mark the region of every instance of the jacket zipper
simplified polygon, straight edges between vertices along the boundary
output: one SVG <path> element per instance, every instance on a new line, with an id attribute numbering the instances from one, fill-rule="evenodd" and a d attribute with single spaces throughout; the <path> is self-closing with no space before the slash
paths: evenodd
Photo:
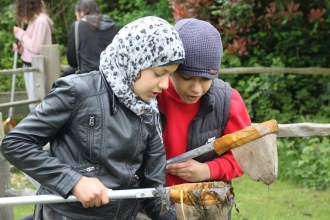
<path id="1" fill-rule="evenodd" d="M 96 169 L 94 168 L 96 167 L 88 167 L 88 168 L 80 170 L 78 171 L 83 172 L 90 172 Z"/>
<path id="2" fill-rule="evenodd" d="M 97 166 L 93 167 L 95 166 L 90 166 L 92 167 L 88 167 L 84 169 L 79 170 L 79 172 L 91 172 L 95 170 L 98 170 L 100 168 Z"/>
<path id="3" fill-rule="evenodd" d="M 131 183 L 133 178 L 134 178 L 134 173 L 133 173 L 131 168 L 130 165 L 130 164 L 128 160 L 127 169 L 128 167 L 128 172 L 130 173 L 129 177 L 129 181 L 127 186 L 130 186 Z M 142 131 L 143 122 L 143 118 L 144 117 L 140 116 L 139 132 L 139 136 L 141 135 Z M 135 156 L 134 154 L 133 158 Z"/>
<path id="4" fill-rule="evenodd" d="M 92 146 L 93 148 L 92 144 L 95 142 L 93 141 L 94 137 L 94 132 L 95 118 L 94 116 L 90 116 L 89 119 L 90 132 L 89 135 L 89 149 L 90 157 L 93 157 L 92 152 Z"/>

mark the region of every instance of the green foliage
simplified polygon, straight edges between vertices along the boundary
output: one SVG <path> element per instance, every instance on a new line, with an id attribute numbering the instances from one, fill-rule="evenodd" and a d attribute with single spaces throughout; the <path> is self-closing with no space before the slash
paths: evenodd
<path id="1" fill-rule="evenodd" d="M 242 66 L 241 61 L 239 57 L 232 55 L 234 56 L 229 56 L 228 54 L 228 50 L 225 49 L 223 52 L 223 54 L 221 62 L 221 68 L 223 68 L 238 67 Z"/>
<path id="2" fill-rule="evenodd" d="M 252 56 L 258 57 L 262 65 L 268 66 L 272 63 L 272 58 L 276 57 L 280 57 L 283 62 L 285 66 L 296 67 L 306 67 L 310 66 L 315 67 L 329 67 L 329 56 L 326 55 L 326 47 L 323 46 L 329 44 L 325 42 L 326 40 L 326 36 L 316 36 L 314 35 L 306 37 L 306 33 L 300 30 L 287 30 L 289 31 L 273 32 L 258 32 L 253 35 L 254 39 L 259 42 L 257 46 L 253 48 L 251 52 Z M 250 63 L 248 57 L 242 58 L 243 62 Z"/>
<path id="3" fill-rule="evenodd" d="M 0 69 L 12 69 L 14 61 L 14 53 L 12 50 L 12 45 L 15 41 L 13 33 L 13 26 L 15 25 L 14 12 L 14 5 L 8 0 L 7 4 L 0 8 L 0 12 L 5 19 L 0 19 L 0 45 L 2 45 L 2 49 L 0 52 Z M 11 91 L 12 75 L 7 75 L 5 76 L 0 76 L 0 92 L 6 92 Z M 25 91 L 24 79 L 22 74 L 16 74 L 16 80 L 15 87 L 16 91 Z M 18 55 L 17 62 L 17 67 L 22 67 L 22 63 Z"/>
<path id="4" fill-rule="evenodd" d="M 7 75 L 5 76 L 1 76 L 0 79 L 0 92 L 11 92 L 12 80 L 12 75 Z M 22 74 L 16 74 L 15 85 L 15 91 L 24 91 L 26 90 L 24 80 L 24 75 Z"/>
<path id="5" fill-rule="evenodd" d="M 222 59 L 222 68 L 235 67 L 256 67 L 260 66 L 271 67 L 330 67 L 330 56 L 327 51 L 330 46 L 329 35 L 330 22 L 329 9 L 329 1 L 291 1 L 275 1 L 271 4 L 264 2 L 257 5 L 251 4 L 243 4 L 244 1 L 219 1 L 215 2 L 221 5 L 215 8 L 213 15 L 217 14 L 220 19 L 212 21 L 221 33 L 225 50 Z M 330 101 L 329 97 L 330 89 L 330 76 L 320 75 L 303 75 L 264 73 L 249 75 L 220 75 L 219 78 L 226 80 L 241 93 L 253 122 L 261 122 L 274 118 L 281 124 L 305 122 L 329 123 Z M 282 138 L 278 140 L 279 162 L 279 178 L 283 180 L 291 180 L 301 185 L 320 189 L 329 188 L 330 184 L 328 171 L 330 167 L 329 156 L 328 138 Z M 314 10 L 314 19 L 310 16 L 315 8 L 320 10 Z M 322 14 L 322 8 L 326 8 L 327 13 Z"/>
<path id="6" fill-rule="evenodd" d="M 78 1 L 78 0 L 74 1 L 58 0 L 45 0 L 45 3 L 47 7 L 49 14 L 50 18 L 54 21 L 53 31 L 52 36 L 53 40 L 53 44 L 59 44 L 61 53 L 63 55 L 65 54 L 67 42 L 67 38 L 70 30 L 70 25 L 76 20 L 75 15 L 75 6 Z"/>
<path id="7" fill-rule="evenodd" d="M 265 74 L 241 75 L 221 75 L 218 77 L 231 83 L 231 85 L 241 93 L 253 122 L 262 122 L 274 118 L 280 123 L 291 123 L 304 122 L 304 118 L 308 117 L 310 122 L 322 118 L 324 122 L 329 122 L 328 112 L 330 111 L 329 100 L 330 76 L 314 75 L 304 75 L 264 73 Z M 230 56 L 230 58 L 225 55 L 223 58 L 225 65 L 229 66 L 233 63 L 239 63 L 236 57 Z M 272 64 L 269 66 L 278 67 L 283 67 L 283 62 L 278 58 L 272 60 Z"/>
<path id="8" fill-rule="evenodd" d="M 15 206 L 13 207 L 14 211 L 14 218 L 15 220 L 19 220 L 24 217 L 33 213 L 34 213 L 34 205 L 25 205 L 23 206 Z"/>
<path id="9" fill-rule="evenodd" d="M 13 65 L 13 57 L 14 53 L 12 51 L 12 45 L 15 41 L 15 39 L 13 33 L 13 26 L 15 25 L 14 16 L 14 6 L 13 4 L 9 4 L 0 8 L 0 13 L 5 16 L 1 19 L 0 20 L 0 44 L 2 49 L 0 53 L 1 54 L 0 65 L 1 69 L 12 69 Z"/>
<path id="10" fill-rule="evenodd" d="M 296 178 L 300 179 L 298 182 L 304 186 L 320 189 L 330 188 L 330 174 L 329 172 L 330 162 L 329 158 L 330 154 L 329 142 L 329 138 L 325 137 L 326 138 L 320 138 L 314 137 L 316 138 L 309 138 L 308 142 L 304 143 L 303 147 L 299 156 L 299 159 L 292 162 L 292 168 L 293 174 Z"/>
<path id="11" fill-rule="evenodd" d="M 213 12 L 223 18 L 219 22 L 224 42 L 228 42 L 222 61 L 222 67 L 252 66 L 295 67 L 329 67 L 330 57 L 326 51 L 330 44 L 327 40 L 329 34 L 322 31 L 329 26 L 329 22 L 320 22 L 323 15 L 319 10 L 318 18 L 308 22 L 311 8 L 329 7 L 325 4 L 310 2 L 307 8 L 303 1 L 299 4 L 287 1 L 277 1 L 270 4 L 260 5 L 256 8 L 255 4 L 244 5 L 242 1 L 216 1 L 221 5 Z M 252 121 L 261 122 L 273 118 L 277 119 L 279 123 L 286 123 L 301 122 L 302 117 L 309 117 L 312 121 L 321 118 L 328 122 L 329 100 L 328 95 L 330 91 L 329 76 L 315 75 L 299 75 L 266 73 L 257 75 L 239 75 L 233 76 L 223 75 L 219 77 L 226 80 L 239 91 L 246 102 Z M 238 47 L 246 46 L 246 55 L 233 47 L 229 42 L 236 39 Z M 310 34 L 315 23 L 319 23 L 317 32 Z M 242 44 L 241 38 L 246 39 L 246 44 Z M 228 24 L 235 24 L 234 29 Z M 298 6 L 302 5 L 301 12 Z M 231 29 L 226 27 L 229 25 Z"/>
<path id="12" fill-rule="evenodd" d="M 109 14 L 120 27 L 121 27 L 132 21 L 137 19 L 138 18 L 146 16 L 157 16 L 162 18 L 170 22 L 173 22 L 173 19 L 171 17 L 171 11 L 168 4 L 167 0 L 160 0 L 156 1 L 152 4 L 149 4 L 148 1 L 144 0 L 119 0 L 118 3 L 118 7 L 111 9 L 113 10 L 109 12 Z"/>
<path id="13" fill-rule="evenodd" d="M 282 138 L 277 141 L 279 159 L 279 167 L 280 179 L 285 180 L 290 180 L 305 187 L 313 188 L 318 189 L 326 189 L 330 188 L 330 175 L 329 170 L 330 164 L 329 155 L 330 157 L 329 138 L 327 137 L 316 137 L 312 138 Z"/>
<path id="14" fill-rule="evenodd" d="M 253 26 L 253 19 L 255 16 L 253 12 L 253 8 L 255 7 L 255 3 L 249 0 L 247 1 L 236 1 L 234 4 L 232 1 L 222 0 L 217 0 L 213 8 L 212 15 L 218 19 L 218 23 L 215 23 L 216 27 L 220 30 L 221 33 L 224 33 L 224 45 L 236 38 L 241 34 L 243 34 L 244 30 L 249 27 Z M 228 26 L 228 29 L 225 27 Z M 227 25 L 230 24 L 230 26 Z"/>
<path id="15" fill-rule="evenodd" d="M 215 0 L 198 0 L 193 3 L 191 1 L 177 0 L 169 0 L 176 21 L 183 18 L 192 17 L 207 20 L 212 24 L 220 31 L 223 43 L 228 55 L 234 55 L 240 57 L 242 66 L 253 66 L 256 62 L 263 66 L 270 66 L 273 58 L 280 58 L 285 66 L 290 67 L 330 67 L 330 56 L 326 49 L 330 46 L 329 36 L 330 20 L 330 9 L 329 0 L 311 1 L 300 0 L 270 1 L 238 0 L 233 1 Z"/>

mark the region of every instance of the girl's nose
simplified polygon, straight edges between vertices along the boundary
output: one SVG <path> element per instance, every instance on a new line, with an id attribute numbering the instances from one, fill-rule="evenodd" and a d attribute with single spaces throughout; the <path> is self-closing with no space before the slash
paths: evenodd
<path id="1" fill-rule="evenodd" d="M 169 76 L 168 76 L 166 77 L 165 77 L 160 81 L 159 86 L 162 90 L 164 90 L 168 89 L 169 85 Z"/>
<path id="2" fill-rule="evenodd" d="M 190 90 L 191 88 L 191 91 L 195 92 L 193 93 L 198 93 L 202 91 L 202 86 L 200 82 L 196 81 L 195 80 L 192 84 Z"/>

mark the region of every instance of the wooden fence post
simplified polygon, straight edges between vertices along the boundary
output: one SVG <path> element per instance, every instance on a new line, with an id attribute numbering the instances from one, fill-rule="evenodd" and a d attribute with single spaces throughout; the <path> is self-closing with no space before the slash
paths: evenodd
<path id="1" fill-rule="evenodd" d="M 1 124 L 0 129 L 0 148 L 1 146 L 1 142 L 4 138 L 5 134 L 4 133 L 4 129 L 2 125 L 3 121 L 2 117 L 2 113 L 0 111 L 0 120 Z"/>
<path id="2" fill-rule="evenodd" d="M 44 56 L 40 55 L 35 55 L 33 56 L 32 57 L 32 67 L 38 68 L 40 70 L 34 72 L 33 75 L 34 84 L 35 98 L 38 99 L 42 100 L 45 96 L 45 75 Z"/>
<path id="3" fill-rule="evenodd" d="M 59 46 L 58 44 L 54 44 L 52 45 L 42 45 L 39 50 L 40 51 L 40 55 L 43 55 L 45 60 L 45 90 L 46 94 L 48 94 L 52 88 L 52 84 L 60 77 L 61 72 L 60 51 Z"/>
<path id="4" fill-rule="evenodd" d="M 10 184 L 10 170 L 9 165 L 7 161 L 0 152 L 0 197 L 5 197 L 5 191 L 11 187 Z M 13 220 L 14 220 L 14 215 L 13 208 L 12 206 L 10 207 L 0 207 L 0 219 Z M 0 145 L 1 147 L 1 142 L 3 139 L 5 135 L 4 134 L 2 123 L 2 114 L 0 111 L 0 120 L 1 124 L 0 129 Z"/>

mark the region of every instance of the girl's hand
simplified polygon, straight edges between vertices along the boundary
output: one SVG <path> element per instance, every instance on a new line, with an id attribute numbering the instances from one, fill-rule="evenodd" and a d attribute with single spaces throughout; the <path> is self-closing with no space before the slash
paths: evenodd
<path id="1" fill-rule="evenodd" d="M 95 206 L 98 207 L 103 204 L 108 204 L 109 200 L 107 192 L 109 189 L 104 186 L 97 178 L 90 178 L 83 176 L 72 189 L 71 191 L 78 199 L 82 204 L 84 208 L 93 207 Z"/>
<path id="2" fill-rule="evenodd" d="M 13 27 L 13 31 L 14 37 L 16 34 L 21 28 L 20 28 L 16 26 Z"/>
<path id="3" fill-rule="evenodd" d="M 19 50 L 20 50 L 21 46 L 22 48 L 22 43 L 20 42 L 17 43 L 19 44 L 13 43 L 12 47 L 12 51 Z"/>
<path id="4" fill-rule="evenodd" d="M 177 176 L 189 182 L 198 182 L 210 179 L 211 175 L 209 167 L 206 163 L 202 163 L 198 162 L 197 161 L 192 159 L 188 159 L 188 160 L 182 162 L 171 164 L 166 166 L 166 172 Z"/>
<path id="5" fill-rule="evenodd" d="M 12 46 L 12 51 L 14 51 L 18 49 L 18 45 L 15 43 L 13 43 Z"/>

